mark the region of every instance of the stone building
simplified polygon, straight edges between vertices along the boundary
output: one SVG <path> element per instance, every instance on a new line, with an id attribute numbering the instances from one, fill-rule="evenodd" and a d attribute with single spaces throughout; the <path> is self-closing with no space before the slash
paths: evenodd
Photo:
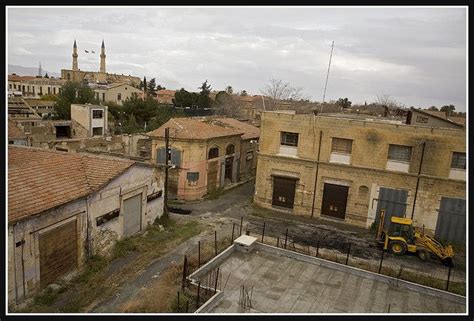
<path id="1" fill-rule="evenodd" d="M 28 146 L 29 145 L 27 137 L 23 132 L 16 124 L 16 123 L 10 120 L 8 120 L 8 142 L 9 144 L 18 145 Z"/>
<path id="2" fill-rule="evenodd" d="M 377 221 L 383 208 L 389 216 L 404 216 L 414 219 L 414 224 L 436 234 L 437 238 L 457 242 L 465 241 L 466 213 L 466 134 L 464 130 L 452 128 L 436 128 L 408 125 L 391 121 L 353 117 L 323 116 L 299 114 L 289 111 L 263 112 L 254 201 L 264 207 L 277 209 L 300 215 L 340 221 L 368 228 Z"/>
<path id="3" fill-rule="evenodd" d="M 113 102 L 121 106 L 125 100 L 132 97 L 133 94 L 137 94 L 139 98 L 143 95 L 143 91 L 127 84 L 117 83 L 112 84 L 102 85 L 96 85 L 92 87 L 95 93 L 97 100 L 102 103 Z"/>
<path id="4" fill-rule="evenodd" d="M 438 127 L 457 128 L 461 128 L 465 127 L 465 118 L 459 117 L 448 117 L 445 112 L 437 111 L 426 110 L 411 108 L 406 119 L 406 124 L 410 124 L 419 126 Z"/>
<path id="5" fill-rule="evenodd" d="M 8 243 L 7 247 L 8 259 L 8 305 L 14 305 L 31 296 L 50 284 L 79 270 L 88 258 L 96 254 L 106 255 L 116 240 L 141 232 L 163 214 L 163 203 L 162 192 L 164 187 L 161 169 L 147 164 L 115 158 L 77 153 L 68 153 L 28 147 L 8 146 Z"/>
<path id="6" fill-rule="evenodd" d="M 175 196 L 179 199 L 190 200 L 200 199 L 206 194 L 242 179 L 254 176 L 256 165 L 256 155 L 258 144 L 259 130 L 252 125 L 224 118 L 213 118 L 198 117 L 194 118 L 173 118 L 159 128 L 146 134 L 152 138 L 151 149 L 151 162 L 160 164 L 164 164 L 166 155 L 165 146 L 165 127 L 170 129 L 170 164 L 174 167 L 170 172 L 169 192 L 171 197 Z"/>
<path id="7" fill-rule="evenodd" d="M 100 66 L 99 71 L 84 71 L 79 69 L 77 45 L 76 41 L 74 41 L 72 59 L 73 57 L 72 65 L 72 69 L 61 69 L 61 78 L 65 80 L 70 81 L 85 83 L 125 83 L 135 87 L 139 85 L 141 80 L 140 78 L 128 75 L 111 74 L 106 72 L 106 62 L 105 45 L 103 40 L 102 42 L 100 56 Z"/>

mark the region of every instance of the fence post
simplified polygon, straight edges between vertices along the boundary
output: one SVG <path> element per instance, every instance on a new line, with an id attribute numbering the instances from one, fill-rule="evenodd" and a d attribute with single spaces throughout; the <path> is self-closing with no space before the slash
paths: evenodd
<path id="1" fill-rule="evenodd" d="M 215 282 L 214 293 L 215 294 L 217 290 L 218 281 L 219 273 L 219 268 L 218 266 L 217 270 Z"/>
<path id="2" fill-rule="evenodd" d="M 189 300 L 187 300 L 186 303 L 186 313 L 188 313 L 189 309 Z"/>
<path id="3" fill-rule="evenodd" d="M 215 239 L 214 237 L 215 241 L 215 255 L 216 257 L 218 253 L 217 246 L 217 232 L 215 229 Z"/>
<path id="4" fill-rule="evenodd" d="M 317 244 L 316 253 L 316 257 L 318 257 L 319 251 L 319 249 L 320 241 L 318 237 Z"/>
<path id="5" fill-rule="evenodd" d="M 277 236 L 277 247 L 279 247 L 279 236 Z"/>
<path id="6" fill-rule="evenodd" d="M 231 244 L 232 245 L 234 239 L 234 235 L 235 223 L 233 223 L 232 231 Z"/>
<path id="7" fill-rule="evenodd" d="M 180 293 L 178 290 L 177 295 L 177 310 L 179 313 L 180 309 Z"/>
<path id="8" fill-rule="evenodd" d="M 187 259 L 186 254 L 184 257 L 183 269 L 182 284 L 182 289 L 186 288 L 185 287 L 186 279 L 187 274 L 186 276 Z"/>
<path id="9" fill-rule="evenodd" d="M 288 227 L 286 230 L 285 239 L 284 247 L 286 250 L 287 246 L 287 242 L 288 232 Z"/>
<path id="10" fill-rule="evenodd" d="M 381 254 L 380 263 L 378 271 L 379 275 L 381 272 L 382 266 L 384 255 L 384 249 L 382 249 Z"/>
<path id="11" fill-rule="evenodd" d="M 449 266 L 448 270 L 448 274 L 446 287 L 446 291 L 449 291 L 449 286 L 451 271 L 451 266 Z"/>
<path id="12" fill-rule="evenodd" d="M 240 229 L 239 236 L 243 235 L 242 234 L 243 218 L 243 215 L 241 218 L 240 227 Z"/>
<path id="13" fill-rule="evenodd" d="M 200 291 L 201 283 L 201 282 L 199 282 L 198 285 L 197 295 L 196 308 L 197 310 L 199 307 Z"/>
<path id="14" fill-rule="evenodd" d="M 262 241 L 260 242 L 264 243 L 264 239 L 265 229 L 265 221 L 263 224 L 262 237 Z"/>
<path id="15" fill-rule="evenodd" d="M 198 241 L 198 267 L 200 267 L 200 263 L 201 253 L 200 248 L 201 250 L 201 243 L 202 242 Z"/>
<path id="16" fill-rule="evenodd" d="M 345 265 L 349 264 L 348 263 L 350 253 L 351 247 L 351 243 L 349 243 L 347 254 Z"/>

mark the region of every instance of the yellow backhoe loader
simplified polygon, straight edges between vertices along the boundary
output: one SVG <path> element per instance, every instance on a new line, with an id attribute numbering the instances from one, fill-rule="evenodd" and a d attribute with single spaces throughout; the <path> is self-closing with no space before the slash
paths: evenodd
<path id="1" fill-rule="evenodd" d="M 444 246 L 432 237 L 426 234 L 422 231 L 418 230 L 413 227 L 413 223 L 411 219 L 392 216 L 390 222 L 388 229 L 384 229 L 385 223 L 385 211 L 381 210 L 380 220 L 377 232 L 377 239 L 382 246 L 384 250 L 388 250 L 392 254 L 401 256 L 407 253 L 412 253 L 417 254 L 420 259 L 424 261 L 430 258 L 431 254 L 433 254 L 439 258 L 444 265 L 453 267 L 453 259 L 454 253 L 452 245 Z"/>

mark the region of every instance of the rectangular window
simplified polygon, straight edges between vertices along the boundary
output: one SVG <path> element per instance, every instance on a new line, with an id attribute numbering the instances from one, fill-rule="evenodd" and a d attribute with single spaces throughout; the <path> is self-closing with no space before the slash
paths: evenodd
<path id="1" fill-rule="evenodd" d="M 56 87 L 53 87 L 53 94 L 56 94 Z"/>
<path id="2" fill-rule="evenodd" d="M 116 209 L 116 210 L 110 212 L 106 214 L 96 218 L 96 226 L 99 226 L 109 221 L 118 217 L 119 217 L 120 209 Z"/>
<path id="3" fill-rule="evenodd" d="M 103 111 L 101 110 L 93 110 L 93 119 L 102 119 L 103 117 Z"/>
<path id="4" fill-rule="evenodd" d="M 332 138 L 332 147 L 331 152 L 333 152 L 345 154 L 351 154 L 352 150 L 352 140 L 350 139 L 336 138 Z"/>
<path id="5" fill-rule="evenodd" d="M 162 196 L 163 191 L 161 190 L 157 192 L 149 195 L 147 197 L 147 202 L 149 202 Z"/>
<path id="6" fill-rule="evenodd" d="M 35 93 L 35 86 L 32 86 L 32 91 L 34 95 Z"/>
<path id="7" fill-rule="evenodd" d="M 51 93 L 51 89 L 52 88 L 48 87 L 48 95 L 52 94 Z"/>
<path id="8" fill-rule="evenodd" d="M 121 101 L 121 93 L 118 93 L 117 96 L 117 100 L 120 101 Z"/>
<path id="9" fill-rule="evenodd" d="M 465 170 L 466 168 L 466 153 L 458 152 L 453 152 L 452 160 L 451 164 L 451 168 L 456 169 L 460 169 Z"/>
<path id="10" fill-rule="evenodd" d="M 197 182 L 199 179 L 199 172 L 188 172 L 187 174 L 187 178 L 188 182 Z"/>
<path id="11" fill-rule="evenodd" d="M 105 102 L 105 93 L 102 93 L 102 101 Z"/>
<path id="12" fill-rule="evenodd" d="M 40 93 L 38 94 L 42 95 L 43 94 L 42 87 L 41 85 L 39 88 L 40 89 Z"/>
<path id="13" fill-rule="evenodd" d="M 396 145 L 390 144 L 389 147 L 388 159 L 394 161 L 406 162 L 410 162 L 411 158 L 412 147 L 410 146 Z"/>
<path id="14" fill-rule="evenodd" d="M 104 128 L 100 127 L 94 127 L 93 130 L 93 136 L 97 136 L 102 135 L 102 129 Z"/>
<path id="15" fill-rule="evenodd" d="M 298 138 L 299 134 L 297 133 L 285 132 L 281 132 L 281 145 L 297 147 L 298 145 Z"/>
<path id="16" fill-rule="evenodd" d="M 429 120 L 427 116 L 417 116 L 416 118 L 416 122 L 419 123 L 428 123 L 428 119 Z"/>

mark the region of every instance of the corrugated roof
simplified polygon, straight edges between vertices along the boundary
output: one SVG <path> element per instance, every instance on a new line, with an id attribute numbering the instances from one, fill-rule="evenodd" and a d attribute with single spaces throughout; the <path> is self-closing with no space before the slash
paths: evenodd
<path id="1" fill-rule="evenodd" d="M 226 127 L 224 123 L 219 125 L 214 119 L 200 118 L 173 118 L 157 129 L 146 134 L 155 137 L 165 137 L 165 128 L 170 128 L 170 137 L 177 139 L 208 139 L 218 137 L 230 136 L 243 134 L 242 131 L 230 127 Z"/>
<path id="2" fill-rule="evenodd" d="M 28 217 L 88 195 L 97 190 L 111 180 L 122 173 L 136 162 L 133 161 L 101 156 L 79 153 L 71 153 L 27 147 L 12 146 L 8 147 L 8 219 L 9 223 Z"/>

